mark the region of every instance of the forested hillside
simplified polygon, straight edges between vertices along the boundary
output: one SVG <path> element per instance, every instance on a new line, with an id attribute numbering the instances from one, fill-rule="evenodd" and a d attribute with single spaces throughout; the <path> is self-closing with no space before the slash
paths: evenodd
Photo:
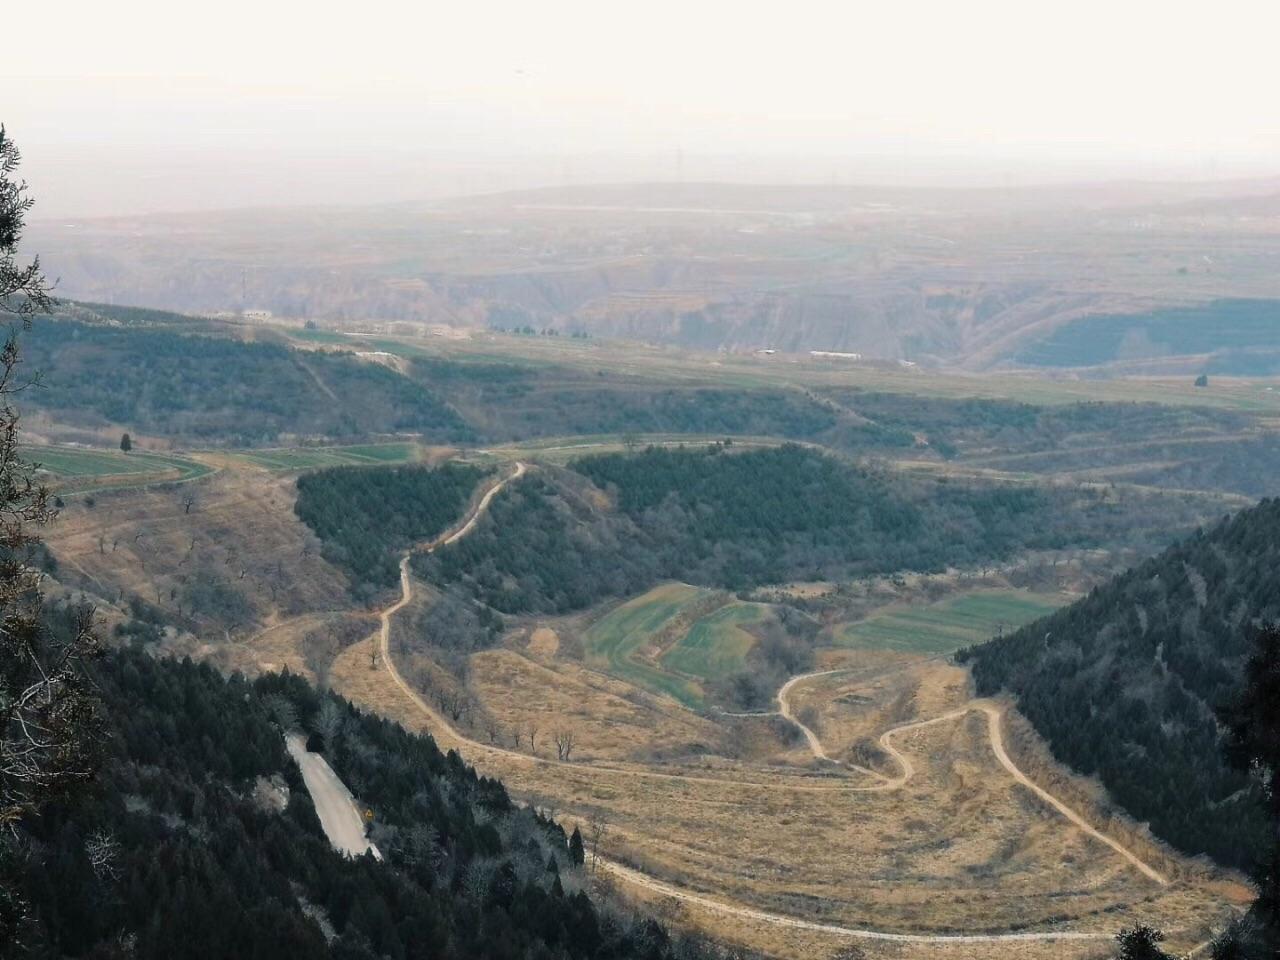
<path id="1" fill-rule="evenodd" d="M 513 804 L 500 783 L 480 778 L 454 754 L 443 755 L 429 738 L 417 737 L 292 678 L 271 675 L 251 683 L 236 675 L 227 680 L 208 666 L 156 660 L 141 652 L 120 649 L 94 668 L 110 730 L 106 762 L 90 794 L 69 805 L 52 805 L 22 826 L 22 853 L 4 889 L 25 899 L 31 921 L 20 929 L 25 958 L 243 959 L 248 958 L 576 958 L 697 959 L 711 954 L 691 943 L 674 944 L 661 925 L 594 904 L 584 892 L 586 878 L 561 827 Z M 284 749 L 280 726 L 314 730 L 336 772 L 375 813 L 373 837 L 386 859 L 347 859 L 330 849 L 298 771 Z"/>
<path id="2" fill-rule="evenodd" d="M 794 390 L 676 389 L 657 383 L 616 383 L 552 368 L 535 369 L 493 364 L 467 365 L 417 361 L 410 374 L 437 389 L 448 383 L 450 400 L 490 439 L 502 440 L 576 434 L 675 433 L 770 436 L 867 445 L 910 446 L 914 441 L 909 432 L 881 430 L 864 422 L 849 428 L 832 407 Z"/>
<path id="3" fill-rule="evenodd" d="M 363 468 L 333 468 L 299 476 L 295 512 L 322 540 L 324 557 L 348 571 L 357 593 L 362 596 L 397 583 L 400 551 L 439 534 L 462 515 L 469 497 L 486 471 L 478 467 L 449 463 L 436 470 L 425 467 Z"/>
<path id="4" fill-rule="evenodd" d="M 644 589 L 661 577 L 661 564 L 642 532 L 626 518 L 602 512 L 562 483 L 552 482 L 542 470 L 508 485 L 466 539 L 412 560 L 415 572 L 440 585 L 459 587 L 475 598 L 505 613 L 558 612 L 580 609 L 606 597 L 627 595 Z"/>
<path id="5" fill-rule="evenodd" d="M 1046 336 L 1028 343 L 1012 358 L 1017 362 L 1033 366 L 1061 367 L 1086 366 L 1167 356 L 1209 356 L 1204 368 L 1210 372 L 1240 375 L 1274 375 L 1280 361 L 1280 304 L 1277 300 L 1236 298 L 1215 300 L 1191 306 L 1161 307 L 1146 313 L 1094 315 L 1083 317 L 1059 326 Z"/>
<path id="6" fill-rule="evenodd" d="M 275 342 L 245 342 L 242 330 L 219 322 L 158 310 L 109 305 L 67 303 L 58 321 L 41 324 L 26 337 L 30 365 L 41 372 L 45 388 L 32 394 L 33 403 L 81 425 L 115 424 L 140 433 L 169 436 L 190 442 L 250 445 L 275 442 L 281 435 L 325 436 L 336 439 L 409 431 L 444 441 L 507 440 L 554 435 L 629 433 L 677 433 L 779 436 L 798 439 L 822 439 L 848 449 L 904 447 L 914 443 L 911 433 L 862 421 L 847 423 L 827 404 L 793 390 L 675 389 L 660 383 L 602 381 L 594 374 L 551 366 L 412 356 L 399 371 L 359 359 L 346 350 L 296 350 Z M 311 331 L 298 339 L 341 346 L 355 341 Z M 403 343 L 369 340 L 366 348 L 405 354 Z M 93 373 L 107 366 L 116 371 L 109 381 Z"/>
<path id="7" fill-rule="evenodd" d="M 275 441 L 282 433 L 340 438 L 406 431 L 448 441 L 470 438 L 471 430 L 439 395 L 381 365 L 363 362 L 348 353 L 304 352 L 273 344 L 179 333 L 169 329 L 125 327 L 47 319 L 23 335 L 26 369 L 39 374 L 41 384 L 24 394 L 24 402 L 84 425 L 115 424 L 139 433 L 179 436 L 195 441 L 252 445 Z"/>
<path id="8" fill-rule="evenodd" d="M 981 398 L 948 398 L 842 389 L 828 392 L 827 396 L 886 430 L 897 430 L 921 437 L 935 451 L 943 456 L 1023 453 L 1061 451 L 1073 457 L 1072 466 L 1077 469 L 1089 463 L 1084 454 L 1096 448 L 1161 437 L 1182 439 L 1228 433 L 1248 427 L 1251 418 L 1236 412 L 1194 407 L 1178 407 L 1149 403 L 1078 403 L 1055 405 L 1037 405 L 1008 400 Z"/>
<path id="9" fill-rule="evenodd" d="M 43 323 L 27 335 L 28 369 L 41 372 L 44 384 L 23 398 L 70 428 L 112 426 L 134 434 L 162 436 L 187 445 L 262 445 L 298 437 L 343 440 L 405 432 L 444 442 L 495 442 L 568 435 L 681 434 L 721 437 L 766 436 L 810 442 L 853 454 L 974 459 L 1015 458 L 1017 470 L 1038 473 L 1146 465 L 1143 474 L 1120 473 L 1156 485 L 1206 487 L 1255 495 L 1271 493 L 1266 467 L 1278 459 L 1274 445 L 1253 416 L 1220 410 L 1132 403 L 1029 404 L 1003 400 L 874 392 L 853 388 L 743 387 L 670 378 L 658 367 L 618 378 L 584 364 L 487 358 L 482 352 L 431 356 L 426 348 L 407 341 L 349 338 L 324 331 L 294 331 L 291 340 L 317 349 L 292 349 L 285 333 L 153 310 L 92 304 L 65 304 L 59 320 Z M 357 358 L 350 348 L 396 356 L 395 368 Z"/>
<path id="10" fill-rule="evenodd" d="M 1012 690 L 1022 711 L 1049 742 L 1058 757 L 1082 773 L 1098 775 L 1116 800 L 1140 820 L 1149 821 L 1154 832 L 1190 853 L 1205 852 L 1226 863 L 1241 866 L 1251 858 L 1262 822 L 1247 777 L 1225 765 L 1216 713 L 1235 696 L 1251 645 L 1250 627 L 1262 621 L 1280 619 L 1280 500 L 1268 500 L 1189 538 L 1045 620 L 968 652 L 981 693 Z"/>
<path id="11" fill-rule="evenodd" d="M 795 445 L 738 452 L 716 444 L 709 448 L 651 449 L 635 455 L 606 455 L 576 460 L 566 472 L 532 476 L 506 489 L 467 539 L 414 561 L 419 571 L 440 584 L 461 584 L 478 598 L 504 612 L 562 612 L 635 591 L 666 578 L 737 590 L 772 582 L 857 576 L 905 570 L 931 570 L 989 562 L 1018 550 L 1101 543 L 1138 525 L 1138 513 L 1108 502 L 1101 493 L 1002 486 L 970 486 L 881 474 Z M 613 501 L 610 509 L 601 508 L 601 490 Z M 1186 516 L 1171 512 L 1168 521 L 1186 524 Z"/>

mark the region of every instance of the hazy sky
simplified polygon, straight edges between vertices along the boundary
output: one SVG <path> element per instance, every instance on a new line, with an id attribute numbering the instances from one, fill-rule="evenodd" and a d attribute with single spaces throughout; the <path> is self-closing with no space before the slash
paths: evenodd
<path id="1" fill-rule="evenodd" d="M 0 117 L 27 151 L 27 175 L 47 215 L 333 199 L 389 199 L 578 179 L 724 175 L 776 179 L 961 177 L 1082 178 L 1120 174 L 1202 176 L 1280 171 L 1280 72 L 1275 53 L 1280 4 L 1272 0 L 1159 0 L 891 0 L 839 3 L 696 0 L 479 2 L 343 3 L 224 0 L 199 6 L 164 0 L 27 3 L 18 18 L 30 42 L 7 48 L 0 63 Z"/>

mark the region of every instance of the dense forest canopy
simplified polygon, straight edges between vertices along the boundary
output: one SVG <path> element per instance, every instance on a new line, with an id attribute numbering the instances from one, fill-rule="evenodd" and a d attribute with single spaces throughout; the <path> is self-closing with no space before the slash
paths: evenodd
<path id="1" fill-rule="evenodd" d="M 604 455 L 576 460 L 568 471 L 543 471 L 505 489 L 467 539 L 415 561 L 418 571 L 439 584 L 457 584 L 503 612 L 562 612 L 587 606 L 606 597 L 630 594 L 667 578 L 737 590 L 773 582 L 858 576 L 905 570 L 930 571 L 989 562 L 1021 549 L 1050 549 L 1105 542 L 1138 520 L 1095 492 L 962 484 L 910 479 L 855 466 L 795 444 L 736 453 L 731 446 L 702 448 L 649 449 L 634 455 Z M 612 499 L 612 508 L 601 509 L 601 491 Z"/>
<path id="2" fill-rule="evenodd" d="M 1269 299 L 1226 298 L 1188 306 L 1161 307 L 1145 313 L 1089 315 L 1054 328 L 1048 335 L 1028 343 L 1013 357 L 1017 362 L 1034 366 L 1055 367 L 1088 366 L 1163 356 L 1208 356 L 1206 367 L 1210 372 L 1239 375 L 1273 375 L 1280 367 L 1280 301 Z"/>
<path id="3" fill-rule="evenodd" d="M 584 608 L 606 597 L 628 595 L 643 590 L 662 576 L 660 562 L 630 520 L 593 509 L 589 502 L 539 471 L 507 486 L 466 539 L 413 560 L 415 572 L 440 585 L 454 587 L 504 613 L 561 612 Z"/>
<path id="4" fill-rule="evenodd" d="M 355 340 L 332 333 L 255 328 L 246 342 L 246 328 L 217 320 L 130 307 L 73 303 L 60 306 L 60 320 L 34 331 L 30 369 L 43 371 L 47 388 L 29 391 L 30 402 L 73 427 L 113 427 L 193 445 L 282 443 L 298 437 L 347 440 L 407 432 L 438 441 L 491 443 L 547 436 L 677 434 L 722 437 L 774 437 L 815 443 L 850 454 L 949 459 L 1017 456 L 1017 470 L 1041 474 L 1147 463 L 1149 468 L 1125 478 L 1158 486 L 1226 490 L 1258 496 L 1276 493 L 1269 481 L 1280 461 L 1280 445 L 1254 433 L 1256 418 L 1237 412 L 1146 403 L 1027 404 L 1006 400 L 877 392 L 851 388 L 802 389 L 677 383 L 661 373 L 620 377 L 579 365 L 490 359 L 472 352 L 436 356 L 415 343 L 374 338 Z M 354 350 L 397 357 L 392 367 L 358 358 Z M 95 373 L 106 366 L 119 373 L 108 381 Z M 317 349 L 293 349 L 291 341 Z"/>
<path id="5" fill-rule="evenodd" d="M 40 385 L 23 397 L 25 402 L 87 425 L 118 424 L 140 433 L 180 436 L 194 441 L 250 445 L 273 442 L 282 434 L 362 437 L 374 433 L 412 432 L 443 440 L 470 439 L 472 431 L 439 395 L 379 364 L 363 362 L 349 353 L 303 352 L 280 345 L 148 329 L 45 319 L 24 337 L 27 368 L 40 373 Z"/>
<path id="6" fill-rule="evenodd" d="M 208 666 L 161 660 L 125 647 L 96 666 L 95 675 L 111 725 L 107 761 L 92 793 L 73 803 L 54 805 L 22 828 L 25 853 L 8 879 L 25 895 L 33 921 L 22 931 L 28 958 L 127 957 L 149 960 L 173 958 L 466 958 L 632 958 L 693 960 L 711 955 L 693 943 L 675 943 L 660 925 L 592 903 L 562 828 L 513 803 L 500 783 L 480 778 L 453 753 L 445 755 L 430 740 L 357 710 L 333 695 L 318 693 L 296 677 L 269 675 L 251 683 L 238 675 L 225 679 Z M 371 832 L 386 861 L 343 858 L 326 841 L 298 770 L 285 751 L 280 725 L 315 733 L 336 773 L 377 813 Z"/>
<path id="7" fill-rule="evenodd" d="M 1251 645 L 1250 626 L 1280 617 L 1280 500 L 1267 500 L 1179 543 L 1053 616 L 968 652 L 981 693 L 1010 689 L 1022 710 L 1062 759 L 1081 772 L 1099 776 L 1114 798 L 1161 837 L 1191 853 L 1207 853 L 1227 864 L 1246 865 L 1257 846 L 1262 817 L 1246 775 L 1228 766 L 1222 752 L 1217 712 L 1237 694 Z"/>
<path id="8" fill-rule="evenodd" d="M 438 535 L 462 515 L 475 486 L 487 472 L 479 467 L 453 463 L 435 469 L 417 466 L 378 468 L 332 468 L 299 476 L 295 513 L 321 538 L 324 556 L 346 570 L 360 596 L 397 583 L 399 552 Z"/>
<path id="9" fill-rule="evenodd" d="M 529 371 L 481 382 L 478 372 L 466 381 L 455 379 L 451 399 L 487 436 L 498 440 L 545 436 L 572 435 L 681 433 L 710 435 L 769 436 L 811 440 L 833 435 L 841 420 L 831 408 L 796 391 L 698 388 L 676 389 L 659 384 L 620 384 L 594 377 L 576 382 L 557 371 Z M 886 439 L 893 445 L 911 445 L 911 435 L 894 434 Z M 863 425 L 864 444 L 879 433 Z M 438 375 L 433 364 L 430 383 Z"/>
<path id="10" fill-rule="evenodd" d="M 1239 431 L 1250 423 L 1250 418 L 1240 413 L 1195 407 L 1177 407 L 1152 403 L 1087 402 L 1057 405 L 1037 405 L 1009 400 L 981 398 L 949 398 L 843 389 L 828 391 L 827 396 L 886 430 L 900 430 L 919 437 L 941 456 L 1044 452 L 1057 451 L 1070 458 L 1073 468 L 1083 467 L 1082 454 L 1107 445 L 1162 436 L 1182 438 Z"/>

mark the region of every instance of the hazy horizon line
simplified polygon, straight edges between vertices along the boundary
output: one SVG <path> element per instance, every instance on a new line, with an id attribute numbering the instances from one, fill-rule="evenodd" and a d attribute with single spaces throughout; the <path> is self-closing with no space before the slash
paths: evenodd
<path id="1" fill-rule="evenodd" d="M 1085 169 L 1077 162 L 1063 162 L 1058 168 L 1022 157 L 997 162 L 977 155 L 895 157 L 887 153 L 796 157 L 753 155 L 596 153 L 567 155 L 545 152 L 513 156 L 407 152 L 392 155 L 271 151 L 242 166 L 243 178 L 238 182 L 228 179 L 226 161 L 195 149 L 146 150 L 146 161 L 120 155 L 122 151 L 59 148 L 55 154 L 38 144 L 25 146 L 23 171 L 35 202 L 31 222 L 226 213 L 260 210 L 358 208 L 444 202 L 560 189 L 689 185 L 844 191 L 877 189 L 951 194 L 1103 189 L 1133 186 L 1184 188 L 1280 184 L 1280 162 L 1235 162 L 1223 168 L 1187 162 L 1153 167 L 1130 163 L 1100 163 Z M 84 176 L 85 166 L 97 171 L 101 186 Z"/>

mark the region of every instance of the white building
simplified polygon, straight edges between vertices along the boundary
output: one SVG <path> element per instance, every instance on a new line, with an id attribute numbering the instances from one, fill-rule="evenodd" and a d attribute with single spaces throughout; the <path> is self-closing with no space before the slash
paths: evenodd
<path id="1" fill-rule="evenodd" d="M 814 358 L 831 359 L 838 359 L 856 361 L 862 360 L 861 353 L 812 350 L 809 355 Z"/>

